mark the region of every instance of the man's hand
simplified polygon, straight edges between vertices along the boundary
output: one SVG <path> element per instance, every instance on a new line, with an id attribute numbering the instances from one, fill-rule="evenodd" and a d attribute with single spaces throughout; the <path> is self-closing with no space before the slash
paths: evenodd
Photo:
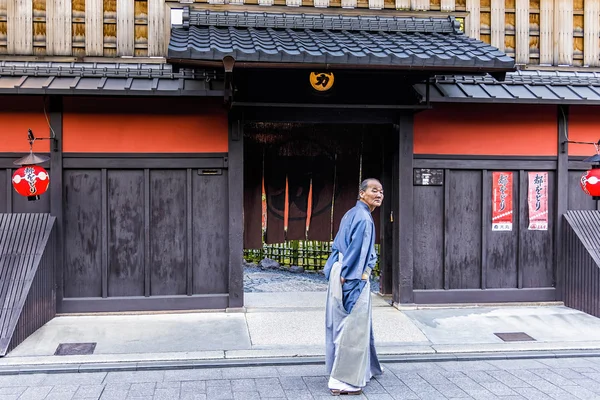
<path id="1" fill-rule="evenodd" d="M 341 277 L 340 278 L 341 284 L 344 284 L 345 282 L 345 278 Z"/>

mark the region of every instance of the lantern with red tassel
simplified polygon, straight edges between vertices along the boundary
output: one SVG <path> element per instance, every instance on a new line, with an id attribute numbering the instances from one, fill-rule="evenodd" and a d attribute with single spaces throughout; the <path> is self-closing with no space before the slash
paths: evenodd
<path id="1" fill-rule="evenodd" d="M 46 192 L 49 186 L 49 174 L 44 168 L 36 165 L 26 165 L 16 170 L 12 177 L 12 184 L 17 193 L 28 198 L 29 201 L 38 200 L 40 195 Z"/>
<path id="2" fill-rule="evenodd" d="M 16 165 L 21 166 L 14 173 L 12 177 L 12 184 L 16 192 L 22 196 L 27 197 L 29 201 L 39 200 L 40 196 L 48 190 L 50 180 L 48 172 L 42 167 L 38 165 L 50 160 L 48 156 L 34 154 L 32 148 L 35 140 L 40 140 L 49 139 L 56 140 L 53 138 L 35 138 L 30 128 L 28 131 L 28 140 L 30 144 L 30 153 L 27 155 L 13 162 Z"/>

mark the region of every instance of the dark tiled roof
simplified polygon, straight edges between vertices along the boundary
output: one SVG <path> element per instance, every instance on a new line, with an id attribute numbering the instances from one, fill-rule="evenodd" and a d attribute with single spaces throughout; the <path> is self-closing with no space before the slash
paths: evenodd
<path id="1" fill-rule="evenodd" d="M 217 75 L 214 71 L 182 69 L 176 72 L 169 64 L 96 63 L 27 62 L 0 61 L 0 94 L 7 93 L 37 94 L 110 95 L 159 95 L 163 96 L 178 95 L 203 96 L 223 96 L 222 89 L 217 88 L 222 77 Z"/>
<path id="2" fill-rule="evenodd" d="M 458 26 L 452 18 L 407 18 L 326 16 L 322 15 L 221 12 L 204 10 L 200 12 L 193 12 L 184 19 L 184 26 L 172 29 L 168 57 L 172 60 L 190 59 L 204 61 L 220 61 L 226 56 L 231 56 L 240 62 L 299 63 L 329 64 L 333 68 L 336 64 L 398 68 L 429 68 L 439 70 L 467 69 L 471 71 L 505 71 L 513 69 L 515 61 L 496 48 L 458 32 Z"/>
<path id="3" fill-rule="evenodd" d="M 288 29 L 300 29 L 346 31 L 386 32 L 402 32 L 407 33 L 411 32 L 430 33 L 458 33 L 460 26 L 458 21 L 448 18 L 419 18 L 368 16 L 360 16 L 356 17 L 339 15 L 271 13 L 261 12 L 216 12 L 209 10 L 201 10 L 186 14 L 186 27 L 193 26 L 202 26 Z"/>
<path id="4" fill-rule="evenodd" d="M 435 102 L 483 102 L 516 103 L 585 104 L 600 104 L 600 74 L 596 72 L 525 70 L 507 74 L 505 81 L 499 82 L 490 76 L 437 76 L 430 88 L 430 101 Z M 415 88 L 425 100 L 426 88 L 425 84 L 416 84 Z"/>

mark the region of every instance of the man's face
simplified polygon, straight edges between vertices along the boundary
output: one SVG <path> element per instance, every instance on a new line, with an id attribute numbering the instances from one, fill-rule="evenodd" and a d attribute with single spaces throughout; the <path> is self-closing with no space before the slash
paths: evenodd
<path id="1" fill-rule="evenodd" d="M 372 211 L 377 207 L 381 206 L 384 197 L 383 190 L 381 183 L 375 180 L 371 180 L 368 184 L 366 191 L 359 192 L 360 200 L 364 202 L 370 209 Z"/>

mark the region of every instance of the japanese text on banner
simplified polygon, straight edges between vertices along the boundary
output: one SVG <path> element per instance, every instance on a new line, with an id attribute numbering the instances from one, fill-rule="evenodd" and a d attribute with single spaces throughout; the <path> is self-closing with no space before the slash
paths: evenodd
<path id="1" fill-rule="evenodd" d="M 493 172 L 492 215 L 492 231 L 511 231 L 513 223 L 513 172 Z"/>
<path id="2" fill-rule="evenodd" d="M 528 230 L 548 230 L 548 172 L 528 172 L 528 198 L 529 220 Z"/>

